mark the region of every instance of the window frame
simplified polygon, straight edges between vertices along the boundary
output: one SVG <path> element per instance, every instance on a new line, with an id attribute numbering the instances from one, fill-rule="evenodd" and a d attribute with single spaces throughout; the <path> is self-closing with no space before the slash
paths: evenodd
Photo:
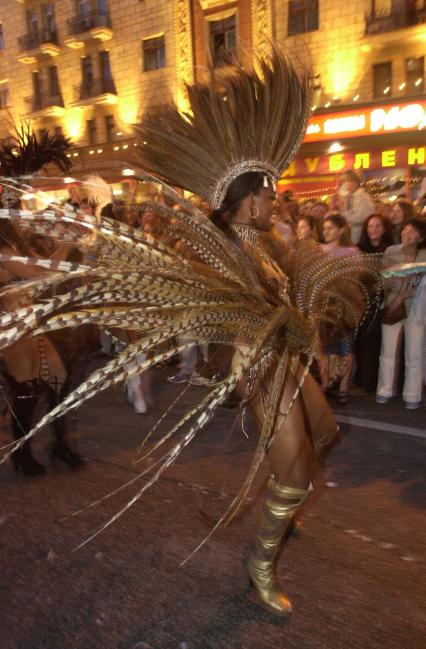
<path id="1" fill-rule="evenodd" d="M 8 81 L 3 83 L 0 83 L 0 110 L 3 110 L 9 108 L 10 104 L 10 90 Z"/>
<path id="2" fill-rule="evenodd" d="M 83 89 L 89 90 L 93 88 L 94 84 L 94 68 L 92 55 L 89 54 L 81 58 L 81 85 Z M 90 71 L 90 75 L 87 74 L 88 71 Z M 88 80 L 91 83 L 87 83 Z"/>
<path id="3" fill-rule="evenodd" d="M 373 64 L 372 69 L 372 74 L 373 78 L 372 89 L 373 99 L 383 99 L 383 96 L 390 97 L 392 96 L 392 80 L 393 74 L 392 65 L 392 61 L 384 61 L 382 62 Z M 386 85 L 385 84 L 381 90 L 378 89 L 378 80 L 376 77 L 376 72 L 379 68 L 383 68 L 388 65 L 389 70 L 389 74 Z M 388 93 L 383 93 L 388 85 L 390 89 Z"/>
<path id="4" fill-rule="evenodd" d="M 89 146 L 94 146 L 98 144 L 98 133 L 97 122 L 96 118 L 92 118 L 86 121 L 86 128 L 87 138 Z"/>
<path id="5" fill-rule="evenodd" d="M 311 32 L 318 31 L 320 26 L 319 13 L 319 0 L 289 0 L 288 4 L 287 19 L 287 35 L 289 37 Z M 304 25 L 301 29 L 294 23 L 298 15 L 302 16 Z"/>
<path id="6" fill-rule="evenodd" d="M 58 68 L 56 65 L 50 65 L 47 69 L 47 74 L 49 97 L 52 98 L 61 98 L 61 91 L 59 79 Z"/>
<path id="7" fill-rule="evenodd" d="M 113 114 L 107 114 L 109 115 L 104 115 L 104 124 L 105 128 L 106 142 L 110 143 L 114 141 L 114 135 L 116 127 L 115 119 L 115 115 Z"/>
<path id="8" fill-rule="evenodd" d="M 425 70 L 425 56 L 421 56 L 419 57 L 409 57 L 405 59 L 404 67 L 405 69 L 405 95 L 414 95 L 423 94 L 425 84 L 424 80 Z M 416 77 L 414 82 L 409 79 L 410 73 L 408 69 L 408 65 L 410 61 L 414 61 L 421 62 L 420 71 L 414 71 L 413 78 Z M 416 81 L 421 77 L 421 83 L 416 86 Z"/>
<path id="9" fill-rule="evenodd" d="M 143 69 L 144 72 L 152 72 L 166 67 L 166 49 L 165 34 L 160 34 L 142 39 L 142 47 Z M 151 67 L 148 63 L 148 56 L 152 55 L 155 55 L 155 65 Z M 155 44 L 156 40 L 163 44 Z M 161 56 L 161 51 L 163 52 Z"/>
<path id="10" fill-rule="evenodd" d="M 208 24 L 208 39 L 210 52 L 214 67 L 222 67 L 232 63 L 233 56 L 237 53 L 238 31 L 238 22 L 237 11 L 234 11 L 228 15 L 213 15 L 209 17 Z M 221 45 L 216 50 L 214 41 L 215 35 L 218 36 L 223 35 L 224 38 L 223 51 L 219 52 Z M 223 25 L 222 31 L 218 30 L 216 34 L 213 33 L 213 26 L 220 23 Z M 228 41 L 228 35 L 233 34 L 234 45 L 232 46 Z M 233 26 L 229 27 L 225 24 L 231 20 L 233 20 Z"/>

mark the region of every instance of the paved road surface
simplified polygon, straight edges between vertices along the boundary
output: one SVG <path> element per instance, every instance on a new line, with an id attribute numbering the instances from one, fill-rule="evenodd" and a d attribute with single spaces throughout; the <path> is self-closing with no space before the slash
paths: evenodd
<path id="1" fill-rule="evenodd" d="M 48 463 L 45 453 L 48 434 L 42 434 L 36 444 L 37 456 L 49 465 L 46 477 L 32 481 L 15 475 L 9 464 L 0 466 L 0 649 L 426 649 L 426 518 L 425 439 L 366 428 L 349 427 L 343 445 L 334 450 L 316 478 L 316 491 L 304 514 L 304 530 L 300 539 L 291 538 L 281 556 L 278 572 L 296 608 L 289 623 L 275 619 L 251 601 L 244 564 L 255 530 L 261 491 L 267 477 L 267 467 L 262 468 L 250 500 L 241 515 L 228 529 L 222 530 L 182 569 L 180 564 L 207 533 L 241 483 L 255 443 L 255 434 L 248 441 L 235 424 L 235 411 L 220 409 L 216 418 L 152 490 L 109 529 L 79 551 L 71 552 L 86 533 L 110 517 L 137 490 L 138 482 L 96 508 L 66 521 L 60 520 L 137 475 L 138 465 L 132 464 L 138 444 L 157 417 L 134 415 L 117 387 L 98 397 L 80 409 L 75 424 L 81 450 L 91 461 L 78 475 Z M 166 407 L 182 387 L 164 384 L 164 370 L 155 372 L 159 409 Z M 368 415 L 407 423 L 402 411 L 391 416 L 372 407 Z M 181 412 L 203 388 L 191 388 L 178 407 Z M 423 413 L 417 413 L 414 428 L 424 428 Z M 356 401 L 350 412 L 360 414 Z"/>

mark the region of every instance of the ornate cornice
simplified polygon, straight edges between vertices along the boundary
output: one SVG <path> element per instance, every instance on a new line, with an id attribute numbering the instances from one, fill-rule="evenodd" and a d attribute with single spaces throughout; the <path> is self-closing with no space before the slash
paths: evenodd
<path id="1" fill-rule="evenodd" d="M 187 103 L 185 84 L 192 84 L 194 80 L 193 46 L 192 31 L 191 4 L 189 0 L 173 0 L 173 14 L 175 41 L 176 69 L 177 104 L 183 110 L 185 110 Z"/>
<path id="2" fill-rule="evenodd" d="M 199 2 L 203 11 L 205 11 L 213 9 L 226 7 L 226 5 L 233 4 L 235 4 L 235 0 L 199 0 Z"/>
<path id="3" fill-rule="evenodd" d="M 253 53 L 262 54 L 269 53 L 270 43 L 273 39 L 272 0 L 251 0 L 252 28 L 252 47 Z"/>

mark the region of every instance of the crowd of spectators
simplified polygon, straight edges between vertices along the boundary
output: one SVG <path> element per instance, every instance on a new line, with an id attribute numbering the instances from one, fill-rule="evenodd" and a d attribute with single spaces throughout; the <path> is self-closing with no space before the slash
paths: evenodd
<path id="1" fill-rule="evenodd" d="M 425 321 L 426 315 L 425 282 L 420 280 L 420 274 L 405 278 L 386 281 L 384 298 L 380 309 L 353 341 L 349 336 L 327 349 L 322 357 L 317 359 L 319 379 L 323 390 L 340 403 L 347 403 L 351 391 L 362 393 L 375 393 L 378 404 L 385 404 L 401 390 L 406 409 L 418 409 L 422 403 L 422 392 L 426 377 Z M 373 198 L 363 187 L 357 173 L 351 170 L 343 174 L 340 190 L 327 201 L 310 200 L 299 201 L 288 191 L 277 195 L 276 233 L 283 238 L 288 246 L 300 245 L 307 241 L 316 241 L 324 251 L 334 256 L 382 253 L 384 266 L 426 260 L 426 207 L 420 199 L 417 205 L 404 196 L 390 202 Z"/>
<path id="2" fill-rule="evenodd" d="M 377 403 L 384 404 L 402 388 L 402 395 L 407 409 L 415 409 L 421 406 L 423 385 L 426 381 L 426 365 L 424 340 L 425 300 L 421 295 L 426 290 L 417 275 L 407 279 L 387 281 L 381 307 L 356 337 L 347 336 L 327 347 L 316 360 L 318 379 L 324 392 L 332 399 L 341 404 L 348 403 L 351 393 L 376 393 Z M 374 198 L 364 189 L 356 172 L 350 170 L 343 175 L 339 191 L 327 200 L 298 200 L 289 192 L 277 193 L 274 233 L 284 241 L 289 249 L 304 242 L 315 242 L 328 254 L 335 256 L 383 253 L 384 264 L 426 260 L 426 208 L 420 203 L 416 205 L 404 196 L 390 202 Z M 135 206 L 115 205 L 114 216 L 132 226 L 142 228 L 145 233 L 161 238 L 173 231 L 148 203 L 140 203 Z M 177 371 L 168 378 L 172 382 L 179 383 L 188 381 L 200 385 L 207 385 L 211 377 L 201 375 L 198 367 L 207 365 L 208 351 L 194 346 L 181 359 Z M 153 199 L 176 212 L 180 210 L 178 205 L 160 195 Z M 192 196 L 198 208 L 209 215 L 209 205 Z M 143 402 L 138 411 L 145 412 Z M 177 240 L 173 245 L 180 246 Z"/>

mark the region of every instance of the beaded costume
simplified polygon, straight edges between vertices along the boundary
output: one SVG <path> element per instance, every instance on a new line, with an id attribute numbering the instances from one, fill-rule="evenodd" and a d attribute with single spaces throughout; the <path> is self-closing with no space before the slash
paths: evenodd
<path id="1" fill-rule="evenodd" d="M 100 224 L 95 218 L 66 207 L 35 213 L 0 209 L 0 218 L 10 218 L 16 226 L 77 244 L 88 234 L 96 233 L 97 257 L 91 265 L 24 259 L 26 263 L 48 268 L 51 272 L 40 279 L 9 288 L 8 293 L 24 291 L 34 303 L 0 318 L 0 347 L 6 346 L 23 337 L 88 323 L 137 333 L 139 337 L 103 367 L 92 374 L 34 427 L 27 439 L 56 417 L 83 403 L 95 394 L 184 350 L 183 336 L 202 342 L 233 346 L 236 352 L 228 375 L 210 390 L 206 397 L 148 449 L 147 456 L 159 451 L 159 457 L 140 476 L 148 479 L 122 511 L 103 526 L 103 530 L 145 492 L 209 421 L 217 408 L 251 371 L 256 377 L 274 368 L 261 387 L 264 412 L 257 445 L 245 482 L 216 526 L 228 522 L 239 508 L 268 449 L 273 443 L 278 419 L 284 422 L 301 392 L 312 358 L 322 339 L 356 329 L 375 302 L 380 277 L 377 257 L 329 258 L 316 247 L 299 248 L 289 257 L 270 254 L 277 244 L 253 229 L 234 227 L 234 241 L 218 229 L 204 214 L 177 194 L 172 194 L 181 209 L 177 213 L 165 206 L 152 205 L 153 211 L 173 224 L 173 236 L 194 253 L 187 259 L 166 242 L 105 217 Z M 182 187 L 208 199 L 216 210 L 221 210 L 229 187 L 242 174 L 254 171 L 264 175 L 266 186 L 278 178 L 295 154 L 302 139 L 309 111 L 309 92 L 307 76 L 299 76 L 276 49 L 268 59 L 258 62 L 258 71 L 237 70 L 219 82 L 213 75 L 209 83 L 188 87 L 190 110 L 183 115 L 173 103 L 145 116 L 138 130 L 141 169 L 174 186 Z M 311 487 L 284 485 L 271 478 L 263 510 L 261 526 L 249 564 L 249 572 L 262 604 L 278 615 L 287 615 L 291 608 L 273 573 L 273 563 L 281 540 L 294 514 L 310 493 Z M 290 372 L 296 385 L 283 410 L 278 410 Z M 168 342 L 168 350 L 159 351 L 159 345 Z M 45 297 L 47 289 L 54 290 L 54 297 Z M 141 353 L 151 355 L 140 364 Z M 75 281 L 69 291 L 69 278 Z"/>

